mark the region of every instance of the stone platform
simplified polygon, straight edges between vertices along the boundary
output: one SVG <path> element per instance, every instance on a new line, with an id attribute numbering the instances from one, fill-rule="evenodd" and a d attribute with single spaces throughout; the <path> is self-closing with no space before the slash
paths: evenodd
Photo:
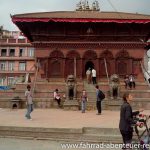
<path id="1" fill-rule="evenodd" d="M 96 115 L 97 111 L 87 111 L 86 113 L 82 113 L 79 111 L 67 111 L 60 109 L 35 109 L 32 115 L 33 120 L 28 120 L 24 117 L 26 110 L 24 109 L 15 110 L 7 109 L 0 109 L 0 137 L 11 137 L 15 138 L 17 137 L 21 138 L 38 139 L 45 139 L 54 140 L 61 141 L 59 140 L 70 141 L 74 141 L 97 142 L 109 142 L 118 143 L 122 142 L 122 141 L 119 130 L 118 131 L 119 117 L 119 111 L 104 111 L 103 110 L 102 115 Z M 147 110 L 142 113 L 146 114 L 150 114 L 150 110 Z"/>

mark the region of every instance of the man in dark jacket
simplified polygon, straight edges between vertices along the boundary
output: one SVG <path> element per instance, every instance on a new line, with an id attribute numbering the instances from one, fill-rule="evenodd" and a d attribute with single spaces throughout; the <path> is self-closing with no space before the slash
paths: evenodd
<path id="1" fill-rule="evenodd" d="M 98 111 L 97 115 L 101 115 L 102 110 L 101 107 L 101 103 L 102 101 L 105 97 L 104 93 L 100 90 L 98 85 L 95 86 L 96 90 L 96 106 Z"/>
<path id="2" fill-rule="evenodd" d="M 124 102 L 122 106 L 121 107 L 120 116 L 120 120 L 119 127 L 123 140 L 124 144 L 130 144 L 132 140 L 133 133 L 133 129 L 132 125 L 136 123 L 135 122 L 133 119 L 133 116 L 135 116 L 139 114 L 139 112 L 142 112 L 143 110 L 132 112 L 132 108 L 130 104 L 132 101 L 132 95 L 130 95 L 127 91 L 125 94 L 124 92 L 123 98 Z"/>

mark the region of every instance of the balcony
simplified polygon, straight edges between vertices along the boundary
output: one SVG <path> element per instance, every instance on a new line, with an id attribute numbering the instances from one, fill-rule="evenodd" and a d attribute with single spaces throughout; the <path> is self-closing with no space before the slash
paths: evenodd
<path id="1" fill-rule="evenodd" d="M 0 45 L 29 45 L 30 47 L 31 44 L 26 38 L 24 39 L 0 39 Z"/>
<path id="2" fill-rule="evenodd" d="M 35 72 L 35 70 L 24 70 L 26 71 L 18 70 L 13 70 L 15 71 L 7 70 L 0 70 L 1 74 L 23 74 L 27 73 L 34 74 Z"/>
<path id="3" fill-rule="evenodd" d="M 18 61 L 23 60 L 28 60 L 26 61 L 31 60 L 29 61 L 34 60 L 35 60 L 35 59 L 34 55 L 33 57 L 25 56 L 20 57 L 18 56 L 10 57 L 12 56 L 2 56 L 1 55 L 0 60 L 5 60 L 5 61 L 9 60 L 13 60 L 17 61 L 18 59 Z"/>

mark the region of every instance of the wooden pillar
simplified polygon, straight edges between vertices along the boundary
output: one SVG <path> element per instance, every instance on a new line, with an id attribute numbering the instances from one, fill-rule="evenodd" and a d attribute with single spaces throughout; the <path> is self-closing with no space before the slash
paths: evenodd
<path id="1" fill-rule="evenodd" d="M 74 77 L 76 78 L 77 77 L 76 66 L 76 58 L 74 58 Z"/>
<path id="2" fill-rule="evenodd" d="M 82 57 L 81 62 L 81 79 L 85 78 L 84 77 L 84 59 Z"/>
<path id="3" fill-rule="evenodd" d="M 64 78 L 65 78 L 65 65 L 66 67 L 65 63 L 65 59 L 64 57 L 61 61 L 61 69 L 62 67 L 61 72 L 61 77 Z"/>
<path id="4" fill-rule="evenodd" d="M 48 72 L 50 72 L 49 68 L 50 70 L 49 65 L 50 67 L 49 63 L 49 59 L 47 57 L 46 64 L 46 78 L 49 78 L 50 77 L 50 73 Z M 48 75 L 49 75 L 49 76 L 48 77 Z"/>

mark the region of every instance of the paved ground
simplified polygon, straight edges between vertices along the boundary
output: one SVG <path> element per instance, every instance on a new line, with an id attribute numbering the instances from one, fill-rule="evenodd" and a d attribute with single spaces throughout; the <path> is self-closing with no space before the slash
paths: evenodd
<path id="1" fill-rule="evenodd" d="M 60 109 L 35 109 L 32 115 L 33 120 L 32 121 L 28 120 L 24 117 L 26 112 L 26 109 L 15 110 L 7 109 L 0 109 L 0 126 L 9 126 L 30 127 L 35 127 L 56 128 L 75 128 L 90 127 L 111 128 L 118 128 L 119 118 L 119 111 L 104 111 L 103 110 L 102 115 L 96 115 L 97 111 L 87 111 L 86 113 L 82 113 L 79 111 L 67 111 Z M 53 150 L 57 150 L 66 149 L 71 150 L 75 149 L 80 150 L 84 149 L 85 150 L 94 150 L 98 149 L 103 150 L 109 150 L 111 149 L 109 148 L 101 148 L 103 147 L 95 148 L 85 148 L 85 143 L 82 144 L 84 148 L 70 148 L 66 147 L 62 148 L 61 146 L 62 142 L 60 141 L 49 141 L 43 140 L 45 141 L 35 140 L 16 139 L 4 138 L 0 138 L 0 150 Z M 147 110 L 142 113 L 146 114 L 150 114 L 150 110 Z M 79 144 L 77 143 L 72 143 L 75 144 Z M 111 150 L 114 150 L 113 147 Z"/>
<path id="2" fill-rule="evenodd" d="M 75 128 L 90 127 L 94 127 L 113 128 L 118 128 L 119 118 L 119 111 L 104 111 L 103 110 L 102 115 L 96 115 L 97 112 L 95 111 L 87 111 L 86 113 L 82 113 L 79 111 L 67 111 L 60 109 L 35 109 L 32 115 L 33 120 L 32 121 L 28 120 L 24 117 L 26 112 L 26 109 L 13 110 L 9 109 L 0 109 L 0 126 L 11 126 L 30 127 L 37 127 L 56 128 Z M 150 111 L 147 110 L 142 113 L 149 114 L 150 114 Z"/>
<path id="3" fill-rule="evenodd" d="M 122 150 L 119 148 L 116 149 L 112 148 L 108 148 L 109 146 L 111 147 L 110 143 L 107 148 L 103 148 L 103 143 L 85 143 L 67 143 L 55 141 L 48 141 L 34 140 L 16 139 L 4 138 L 0 138 L 0 150 L 66 150 L 64 149 L 73 150 Z M 68 145 L 66 144 L 70 144 L 72 148 L 67 147 Z M 79 146 L 79 148 L 76 147 Z M 74 149 L 73 147 L 74 144 Z"/>

